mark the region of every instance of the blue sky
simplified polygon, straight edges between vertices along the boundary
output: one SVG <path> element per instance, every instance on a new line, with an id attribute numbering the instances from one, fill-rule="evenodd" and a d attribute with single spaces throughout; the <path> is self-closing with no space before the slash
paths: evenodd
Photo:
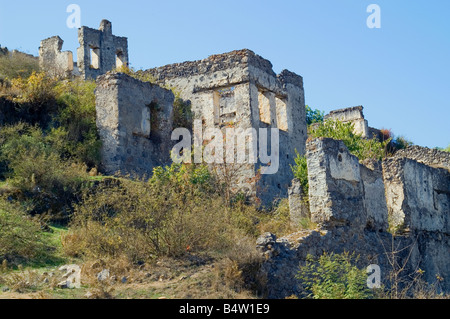
<path id="1" fill-rule="evenodd" d="M 12 1 L 0 0 L 0 44 L 11 49 L 19 49 L 37 56 L 40 40 L 57 34 L 65 41 L 63 49 L 75 52 L 78 46 L 76 29 L 69 29 L 66 24 L 68 5 L 74 3 L 81 7 L 81 24 L 97 28 L 103 17 L 113 22 L 113 34 L 128 37 L 131 66 L 139 70 L 172 63 L 201 59 L 213 54 L 248 48 L 272 62 L 275 72 L 288 69 L 304 77 L 306 103 L 313 108 L 325 111 L 352 106 L 363 105 L 366 119 L 371 127 L 391 129 L 396 135 L 402 135 L 419 145 L 431 147 L 447 147 L 450 142 L 450 0 L 413 1 L 399 0 L 357 0 L 251 1 L 247 0 L 214 2 L 210 1 L 110 1 L 88 1 L 70 0 Z M 381 29 L 369 29 L 366 24 L 367 16 L 366 8 L 373 2 L 381 7 Z"/>

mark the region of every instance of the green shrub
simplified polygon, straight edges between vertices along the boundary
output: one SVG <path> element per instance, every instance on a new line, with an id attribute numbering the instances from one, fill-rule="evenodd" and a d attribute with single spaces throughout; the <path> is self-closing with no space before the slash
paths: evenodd
<path id="1" fill-rule="evenodd" d="M 360 134 L 354 134 L 354 125 L 351 123 L 344 123 L 338 120 L 327 120 L 316 127 L 310 130 L 309 135 L 313 138 L 323 137 L 332 138 L 338 140 L 342 140 L 350 152 L 361 160 L 370 159 L 380 160 L 387 155 L 387 146 L 391 141 L 391 139 L 380 142 L 377 138 L 367 139 L 363 138 Z"/>
<path id="2" fill-rule="evenodd" d="M 101 143 L 98 134 L 96 123 L 95 95 L 94 93 L 96 85 L 94 81 L 85 81 L 79 79 L 71 81 L 63 81 L 58 83 L 55 88 L 56 101 L 58 102 L 60 111 L 54 117 L 55 127 L 50 134 L 50 137 L 55 134 L 60 141 L 63 137 L 63 143 L 59 144 L 61 153 L 77 158 L 86 164 L 90 167 L 98 166 L 100 161 L 100 151 Z"/>
<path id="3" fill-rule="evenodd" d="M 174 128 L 186 128 L 190 129 L 192 127 L 193 123 L 193 115 L 191 109 L 191 105 L 189 102 L 185 101 L 180 97 L 179 93 L 175 92 L 175 99 L 173 107 L 174 116 L 173 123 Z"/>
<path id="4" fill-rule="evenodd" d="M 319 299 L 365 299 L 369 298 L 373 295 L 366 284 L 367 276 L 365 270 L 358 269 L 354 264 L 357 262 L 358 258 L 347 253 L 339 254 L 329 254 L 325 253 L 317 259 L 308 254 L 307 261 L 305 265 L 301 267 L 297 277 L 302 283 L 308 298 Z"/>
<path id="5" fill-rule="evenodd" d="M 405 149 L 411 146 L 415 144 L 411 141 L 410 141 L 403 136 L 398 136 L 393 139 L 392 142 L 393 145 L 396 150 Z"/>
<path id="6" fill-rule="evenodd" d="M 282 198 L 277 204 L 272 211 L 266 213 L 264 217 L 260 219 L 258 226 L 259 234 L 269 232 L 274 234 L 278 237 L 281 237 L 287 235 L 296 231 L 296 229 L 291 225 L 289 205 L 289 200 L 286 198 Z"/>
<path id="7" fill-rule="evenodd" d="M 29 208 L 32 213 L 38 214 L 48 212 L 55 218 L 65 218 L 70 211 L 71 203 L 78 195 L 87 176 L 86 169 L 82 164 L 63 160 L 54 145 L 55 141 L 50 139 L 42 133 L 41 129 L 23 124 L 3 128 L 0 137 L 3 142 L 0 147 L 0 159 L 5 177 L 9 178 L 11 184 L 21 190 L 23 196 L 22 200 L 26 200 L 31 204 Z"/>
<path id="8" fill-rule="evenodd" d="M 28 262 L 42 258 L 46 255 L 47 250 L 39 223 L 31 219 L 19 205 L 11 203 L 4 199 L 0 198 L 0 263 L 6 260 L 11 264 L 15 265 Z"/>
<path id="9" fill-rule="evenodd" d="M 85 194 L 81 203 L 76 206 L 70 233 L 64 242 L 65 249 L 72 255 L 82 255 L 99 258 L 125 256 L 132 262 L 143 261 L 160 256 L 179 256 L 188 252 L 210 251 L 219 252 L 227 251 L 236 239 L 243 236 L 255 238 L 261 233 L 261 224 L 267 222 L 270 215 L 240 201 L 234 203 L 231 207 L 222 195 L 222 191 L 216 178 L 205 165 L 184 165 L 174 164 L 165 168 L 155 167 L 153 176 L 148 182 L 125 180 L 121 179 L 111 183 L 104 183 L 93 192 Z"/>
<path id="10" fill-rule="evenodd" d="M 295 165 L 293 167 L 291 164 L 291 169 L 293 172 L 295 178 L 299 180 L 302 187 L 303 193 L 304 195 L 308 195 L 309 191 L 308 176 L 308 172 L 307 161 L 306 156 L 302 156 L 296 151 Z"/>

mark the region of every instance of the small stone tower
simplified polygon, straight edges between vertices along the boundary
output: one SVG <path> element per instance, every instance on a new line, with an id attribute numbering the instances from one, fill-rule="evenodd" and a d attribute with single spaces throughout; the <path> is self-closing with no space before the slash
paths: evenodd
<path id="1" fill-rule="evenodd" d="M 77 51 L 78 62 L 78 66 L 81 76 L 85 79 L 95 79 L 96 77 L 123 65 L 128 66 L 128 41 L 126 37 L 119 37 L 112 34 L 112 25 L 110 21 L 106 20 L 102 20 L 100 24 L 100 28 L 97 30 L 84 26 L 79 29 L 78 36 L 80 46 Z"/>

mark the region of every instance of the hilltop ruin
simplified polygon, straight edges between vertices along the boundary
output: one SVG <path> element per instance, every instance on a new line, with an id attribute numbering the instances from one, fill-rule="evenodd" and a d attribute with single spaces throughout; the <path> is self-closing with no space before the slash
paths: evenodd
<path id="1" fill-rule="evenodd" d="M 438 275 L 443 291 L 450 291 L 449 247 L 450 219 L 450 154 L 417 146 L 398 152 L 395 156 L 379 162 L 375 161 L 361 162 L 349 152 L 342 142 L 324 138 L 307 141 L 307 131 L 303 77 L 286 70 L 276 75 L 269 61 L 246 49 L 212 56 L 203 60 L 173 64 L 143 71 L 155 79 L 152 84 L 140 81 L 125 74 L 107 72 L 116 67 L 128 64 L 127 38 L 113 36 L 110 22 L 103 20 L 99 30 L 82 27 L 79 32 L 78 64 L 74 66 L 72 53 L 61 51 L 63 42 L 58 36 L 42 41 L 40 51 L 41 67 L 57 75 L 97 79 L 96 102 L 97 124 L 103 145 L 102 152 L 103 171 L 108 174 L 129 174 L 139 176 L 149 176 L 155 166 L 171 164 L 169 153 L 174 141 L 170 138 L 174 125 L 174 93 L 166 87 L 174 88 L 181 98 L 190 104 L 194 117 L 206 127 L 224 128 L 230 126 L 241 128 L 276 128 L 280 131 L 279 169 L 276 174 L 259 176 L 260 163 L 241 166 L 236 187 L 269 203 L 276 198 L 290 197 L 291 215 L 296 219 L 307 216 L 318 225 L 316 230 L 299 232 L 278 240 L 273 234 L 266 234 L 258 240 L 257 246 L 266 258 L 262 268 L 268 279 L 267 296 L 274 298 L 285 297 L 298 292 L 298 283 L 295 278 L 299 263 L 304 263 L 307 254 L 319 256 L 324 252 L 355 252 L 365 257 L 364 261 L 379 264 L 386 278 L 390 269 L 388 247 L 410 247 L 410 253 L 398 254 L 399 262 L 405 264 L 405 273 L 410 274 L 420 268 L 424 271 L 427 282 L 434 283 Z M 370 127 L 363 114 L 363 106 L 333 111 L 325 117 L 354 123 L 355 132 L 367 138 L 380 135 L 380 131 Z M 308 163 L 309 195 L 309 208 L 302 204 L 301 188 L 294 180 L 290 165 L 294 163 L 296 151 L 306 155 Z M 401 235 L 391 236 L 393 228 Z"/>
<path id="2" fill-rule="evenodd" d="M 78 61 L 74 63 L 72 51 L 62 51 L 62 47 L 64 42 L 59 36 L 54 36 L 41 41 L 39 52 L 39 58 L 40 66 L 53 76 L 65 77 L 80 76 L 84 79 L 93 79 L 115 68 L 119 68 L 124 65 L 128 66 L 128 41 L 126 37 L 119 37 L 112 34 L 112 25 L 110 21 L 106 20 L 102 20 L 98 30 L 83 26 L 78 31 L 78 39 L 80 46 L 77 50 Z"/>

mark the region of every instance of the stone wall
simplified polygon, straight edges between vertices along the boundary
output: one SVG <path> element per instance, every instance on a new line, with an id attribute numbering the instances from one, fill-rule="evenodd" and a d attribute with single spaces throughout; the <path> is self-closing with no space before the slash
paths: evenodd
<path id="1" fill-rule="evenodd" d="M 329 113 L 330 114 L 325 115 L 324 120 L 332 119 L 341 121 L 345 123 L 350 122 L 354 124 L 354 130 L 356 134 L 360 134 L 366 138 L 372 138 L 371 132 L 373 135 L 374 131 L 369 130 L 368 122 L 364 119 L 363 110 L 363 106 L 353 107 L 349 108 L 334 110 Z"/>
<path id="2" fill-rule="evenodd" d="M 444 168 L 450 171 L 450 152 L 441 151 L 436 149 L 431 149 L 415 145 L 402 150 L 400 150 L 395 153 L 395 157 L 399 158 L 404 157 L 412 159 L 425 164 L 429 166 L 440 168 Z"/>
<path id="3" fill-rule="evenodd" d="M 444 169 L 434 168 L 407 158 L 389 158 L 383 161 L 384 177 L 384 182 L 386 186 L 386 193 L 391 227 L 404 229 L 406 231 L 437 231 L 449 234 L 450 228 L 449 214 L 450 210 L 450 173 Z"/>
<path id="4" fill-rule="evenodd" d="M 349 252 L 360 256 L 358 267 L 363 269 L 372 264 L 380 266 L 382 283 L 389 289 L 391 283 L 388 275 L 402 267 L 399 282 L 417 276 L 418 268 L 424 271 L 423 279 L 430 284 L 435 284 L 439 276 L 441 290 L 448 293 L 450 289 L 449 251 L 450 173 L 444 169 L 434 168 L 407 158 L 389 158 L 382 162 L 366 161 L 361 163 L 349 153 L 343 142 L 324 138 L 308 141 L 306 154 L 308 163 L 309 193 L 311 217 L 318 225 L 317 229 L 301 231 L 278 239 L 272 234 L 266 233 L 257 240 L 257 247 L 265 259 L 260 271 L 267 279 L 265 295 L 269 298 L 284 298 L 292 295 L 303 296 L 302 284 L 296 277 L 300 265 L 305 265 L 307 254 L 318 257 L 325 253 L 338 253 Z M 393 236 L 386 230 L 402 224 L 402 231 Z M 397 266 L 393 266 L 393 256 Z"/>
<path id="5" fill-rule="evenodd" d="M 40 67 L 55 76 L 62 77 L 80 76 L 84 79 L 96 79 L 97 76 L 102 75 L 114 69 L 124 66 L 128 66 L 128 41 L 126 37 L 119 37 L 112 34 L 112 24 L 107 20 L 102 20 L 98 30 L 83 26 L 78 31 L 78 39 L 80 46 L 77 50 L 77 62 L 73 62 L 73 53 L 70 51 L 61 52 L 63 41 L 58 35 L 41 41 L 41 45 L 39 49 L 39 57 Z"/>
<path id="6" fill-rule="evenodd" d="M 306 131 L 306 116 L 304 100 L 303 80 L 300 76 L 285 70 L 278 75 L 273 72 L 271 63 L 249 50 L 242 50 L 218 55 L 214 55 L 204 60 L 174 64 L 145 71 L 153 76 L 158 84 L 171 87 L 180 92 L 183 99 L 191 102 L 193 114 L 196 119 L 202 119 L 205 127 L 210 128 L 214 127 L 222 129 L 231 126 L 244 129 L 251 128 L 279 128 L 280 132 L 279 169 L 277 173 L 272 175 L 262 175 L 258 186 L 244 180 L 255 180 L 258 170 L 262 167 L 260 163 L 247 166 L 239 175 L 243 177 L 240 182 L 260 195 L 268 202 L 277 197 L 286 197 L 288 188 L 293 176 L 289 165 L 293 163 L 295 149 L 303 155 L 305 151 Z"/>
<path id="7" fill-rule="evenodd" d="M 112 24 L 107 20 L 102 20 L 98 30 L 83 26 L 78 31 L 78 37 L 80 45 L 77 51 L 78 61 L 78 67 L 83 78 L 88 79 L 96 79 L 96 77 L 123 65 L 128 66 L 128 41 L 126 37 L 119 37 L 112 34 Z"/>
<path id="8" fill-rule="evenodd" d="M 436 282 L 437 275 L 443 278 L 442 287 L 448 292 L 450 288 L 450 277 L 449 258 L 450 244 L 449 240 L 450 222 L 450 174 L 448 170 L 440 168 L 435 168 L 405 157 L 395 157 L 383 160 L 383 171 L 390 225 L 394 229 L 415 241 L 414 249 L 412 250 L 410 264 L 425 271 L 425 279 L 431 283 Z"/>
<path id="9" fill-rule="evenodd" d="M 319 224 L 325 228 L 333 228 L 338 225 L 364 229 L 368 227 L 375 230 L 387 230 L 387 211 L 383 180 L 380 165 L 373 164 L 372 169 L 361 164 L 355 156 L 351 155 L 342 141 L 325 138 L 320 138 L 307 143 L 307 153 L 310 209 L 312 221 Z"/>
<path id="10" fill-rule="evenodd" d="M 310 219 L 309 205 L 305 200 L 306 195 L 308 194 L 304 194 L 300 181 L 297 179 L 293 179 L 291 187 L 288 190 L 288 197 L 291 223 L 296 227 L 305 219 Z"/>
<path id="11" fill-rule="evenodd" d="M 173 108 L 174 96 L 172 92 L 155 85 L 137 80 L 123 73 L 109 73 L 97 78 L 96 101 L 97 125 L 102 143 L 102 164 L 104 172 L 111 175 L 119 173 L 142 177 L 151 175 L 154 166 L 167 165 L 170 161 L 170 151 L 173 145 L 171 138 L 173 115 Z"/>
<path id="12" fill-rule="evenodd" d="M 71 51 L 66 51 L 62 52 L 63 40 L 59 36 L 55 36 L 41 41 L 41 44 L 39 48 L 39 64 L 41 69 L 46 70 L 50 75 L 60 77 L 70 77 L 74 69 L 73 55 Z"/>

